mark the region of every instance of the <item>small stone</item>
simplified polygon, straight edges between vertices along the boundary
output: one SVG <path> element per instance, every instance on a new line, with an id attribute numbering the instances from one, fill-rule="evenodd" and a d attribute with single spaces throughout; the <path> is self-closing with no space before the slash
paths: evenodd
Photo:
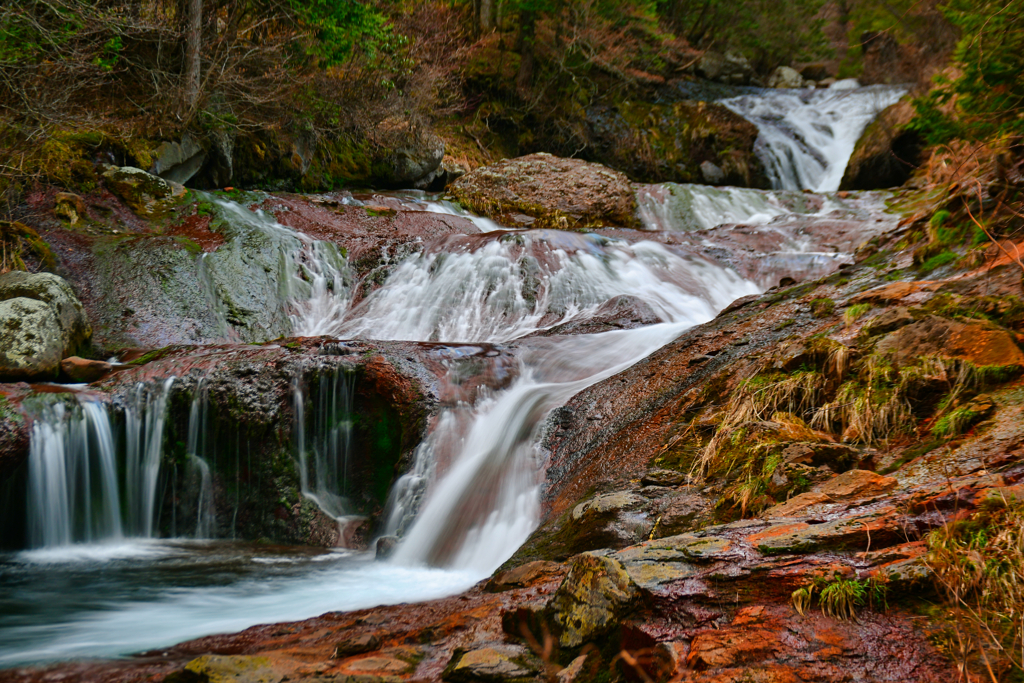
<path id="1" fill-rule="evenodd" d="M 380 639 L 375 634 L 361 634 L 361 635 L 350 637 L 339 642 L 335 650 L 334 658 L 339 659 L 361 654 L 379 649 L 381 645 Z"/>
<path id="2" fill-rule="evenodd" d="M 506 651 L 488 647 L 464 652 L 457 650 L 442 675 L 442 679 L 458 683 L 471 683 L 477 681 L 500 683 L 529 679 L 539 672 L 539 668 L 526 662 L 525 652 L 519 652 L 509 648 L 502 648 Z"/>
<path id="3" fill-rule="evenodd" d="M 500 592 L 529 586 L 538 581 L 562 574 L 565 570 L 564 565 L 555 562 L 543 561 L 534 561 L 496 575 L 487 583 L 485 589 L 491 592 Z"/>
<path id="4" fill-rule="evenodd" d="M 796 70 L 786 66 L 779 66 L 772 74 L 769 79 L 768 84 L 768 88 L 802 88 L 806 86 L 804 78 Z"/>
<path id="5" fill-rule="evenodd" d="M 97 381 L 108 375 L 112 370 L 112 366 L 109 362 L 97 360 L 89 360 L 76 356 L 72 356 L 61 361 L 61 371 L 66 377 L 75 382 L 89 383 Z"/>
<path id="6" fill-rule="evenodd" d="M 863 333 L 868 336 L 874 336 L 891 332 L 916 322 L 915 321 L 908 308 L 902 306 L 890 309 L 873 318 L 869 319 L 864 325 L 862 329 Z"/>
<path id="7" fill-rule="evenodd" d="M 187 191 L 181 184 L 153 175 L 135 167 L 109 167 L 102 175 L 109 190 L 119 197 L 140 217 L 151 219 L 162 218 L 181 200 L 186 196 Z"/>
<path id="8" fill-rule="evenodd" d="M 77 194 L 65 192 L 55 194 L 55 204 L 54 213 L 58 216 L 67 219 L 70 225 L 75 225 L 81 217 L 86 216 L 87 212 L 87 208 L 83 199 Z"/>
<path id="9" fill-rule="evenodd" d="M 672 470 L 658 469 L 647 471 L 641 479 L 641 483 L 646 486 L 658 486 L 671 487 L 678 486 L 684 483 L 687 478 L 686 474 Z"/>

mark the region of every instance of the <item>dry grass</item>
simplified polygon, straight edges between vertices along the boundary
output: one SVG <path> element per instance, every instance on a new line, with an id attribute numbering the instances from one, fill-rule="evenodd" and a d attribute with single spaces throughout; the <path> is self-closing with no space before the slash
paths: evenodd
<path id="1" fill-rule="evenodd" d="M 1024 502 L 999 496 L 986 501 L 981 512 L 971 520 L 951 523 L 933 532 L 928 539 L 928 562 L 934 573 L 936 583 L 949 605 L 952 628 L 944 643 L 946 652 L 953 657 L 964 674 L 975 670 L 993 683 L 1019 679 L 1024 673 Z"/>

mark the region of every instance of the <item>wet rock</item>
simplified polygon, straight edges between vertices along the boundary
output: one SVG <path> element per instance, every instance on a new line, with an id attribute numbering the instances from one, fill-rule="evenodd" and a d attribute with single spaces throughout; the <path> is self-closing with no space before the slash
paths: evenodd
<path id="1" fill-rule="evenodd" d="M 534 561 L 504 572 L 498 573 L 487 582 L 486 590 L 493 592 L 499 592 L 531 586 L 535 583 L 563 575 L 566 567 L 559 563 L 547 561 Z"/>
<path id="2" fill-rule="evenodd" d="M 869 337 L 888 333 L 914 323 L 915 319 L 907 307 L 900 306 L 889 309 L 867 321 L 862 328 L 862 333 Z"/>
<path id="3" fill-rule="evenodd" d="M 986 322 L 961 322 L 935 316 L 929 316 L 924 319 L 888 334 L 878 342 L 876 349 L 879 353 L 892 354 L 900 365 L 913 364 L 919 357 L 929 355 L 969 361 L 977 367 L 990 366 L 1024 368 L 1024 354 L 1009 333 Z"/>
<path id="4" fill-rule="evenodd" d="M 747 537 L 747 541 L 757 547 L 759 551 L 766 555 L 782 553 L 806 553 L 824 550 L 864 550 L 889 544 L 906 536 L 894 509 L 890 508 L 861 515 L 853 515 L 824 523 L 810 524 L 806 522 L 780 523 Z"/>
<path id="5" fill-rule="evenodd" d="M 420 648 L 409 646 L 399 646 L 378 651 L 368 656 L 355 658 L 346 660 L 341 666 L 345 673 L 361 676 L 383 676 L 388 677 L 405 675 L 415 671 L 418 661 L 422 658 L 423 654 Z"/>
<path id="6" fill-rule="evenodd" d="M 922 162 L 922 155 L 925 144 L 919 133 L 907 129 L 907 125 L 916 115 L 912 97 L 908 95 L 886 109 L 867 126 L 858 140 L 844 173 L 839 190 L 873 190 L 901 186 L 908 180 L 911 174 Z"/>
<path id="7" fill-rule="evenodd" d="M 77 298 L 73 289 L 62 277 L 49 273 L 29 273 L 22 271 L 12 271 L 0 276 L 0 301 L 20 297 L 45 303 L 52 311 L 59 330 L 58 338 L 61 345 L 62 358 L 73 354 L 86 345 L 92 334 L 92 330 L 82 305 Z"/>
<path id="8" fill-rule="evenodd" d="M 475 681 L 486 683 L 501 683 L 533 680 L 534 676 L 540 671 L 540 667 L 532 663 L 526 650 L 505 646 L 500 648 L 491 647 L 465 651 L 456 651 L 442 675 L 442 679 L 458 683 L 471 683 Z"/>
<path id="9" fill-rule="evenodd" d="M 381 560 L 389 558 L 397 547 L 400 541 L 397 536 L 383 536 L 377 539 L 375 553 L 376 559 Z"/>
<path id="10" fill-rule="evenodd" d="M 880 475 L 870 471 L 862 470 L 851 470 L 833 478 L 823 485 L 815 487 L 814 491 L 827 495 L 836 500 L 848 500 L 856 498 L 867 498 L 880 496 L 890 492 L 899 484 L 896 479 Z"/>
<path id="11" fill-rule="evenodd" d="M 389 118 L 379 125 L 378 135 L 386 151 L 382 156 L 380 182 L 397 187 L 427 187 L 435 180 L 445 155 L 445 145 L 443 140 L 433 132 L 415 127 L 408 122 Z"/>
<path id="12" fill-rule="evenodd" d="M 21 297 L 0 301 L 0 380 L 8 381 L 56 379 L 63 353 L 61 329 L 54 311 L 44 302 Z"/>
<path id="13" fill-rule="evenodd" d="M 166 217 L 171 211 L 186 195 L 186 189 L 178 183 L 166 180 L 134 167 L 109 167 L 102 176 L 108 189 L 123 200 L 139 217 L 150 219 L 160 219 Z"/>
<path id="14" fill-rule="evenodd" d="M 637 225 L 635 214 L 636 200 L 629 182 L 625 176 L 600 165 L 538 153 L 477 169 L 458 179 L 450 188 L 451 193 L 466 207 L 500 221 L 509 214 L 525 214 L 538 218 L 535 227 L 575 228 L 605 225 L 628 227 Z"/>
<path id="15" fill-rule="evenodd" d="M 178 141 L 163 141 L 152 153 L 153 162 L 148 172 L 164 179 L 175 183 L 184 184 L 193 178 L 200 170 L 206 161 L 207 156 L 203 146 L 190 135 L 185 135 Z"/>
<path id="16" fill-rule="evenodd" d="M 826 466 L 837 474 L 850 469 L 861 459 L 861 452 L 856 448 L 844 444 L 826 443 L 796 442 L 785 446 L 781 452 L 781 456 L 784 463 L 794 465 L 802 464 L 817 467 Z"/>
<path id="17" fill-rule="evenodd" d="M 568 574 L 547 605 L 549 615 L 554 624 L 560 645 L 565 648 L 576 648 L 607 635 L 637 606 L 639 597 L 638 589 L 621 563 L 613 559 L 584 553 L 573 560 Z"/>
<path id="18" fill-rule="evenodd" d="M 758 187 L 769 187 L 769 182 L 754 151 L 758 133 L 756 126 L 718 103 L 687 100 L 665 103 L 655 103 L 629 100 L 612 106 L 604 105 L 590 107 L 587 111 L 587 129 L 589 140 L 588 158 L 619 170 L 636 182 L 655 183 L 673 182 Z"/>
<path id="19" fill-rule="evenodd" d="M 667 487 L 682 485 L 687 479 L 687 474 L 672 470 L 656 469 L 649 471 L 643 475 L 641 482 L 643 485 L 662 486 Z"/>
<path id="20" fill-rule="evenodd" d="M 29 450 L 30 432 L 28 422 L 21 414 L 13 404 L 0 393 L 0 485 L 27 460 Z"/>
<path id="21" fill-rule="evenodd" d="M 335 648 L 334 658 L 341 659 L 377 650 L 381 648 L 381 641 L 379 637 L 374 634 L 362 634 L 341 640 Z"/>
<path id="22" fill-rule="evenodd" d="M 80 219 L 87 216 L 87 208 L 84 200 L 77 194 L 66 192 L 60 192 L 55 195 L 54 202 L 55 200 L 54 212 L 57 216 L 66 219 L 71 226 L 76 225 Z"/>
<path id="23" fill-rule="evenodd" d="M 573 510 L 568 521 L 569 531 L 573 538 L 572 548 L 577 551 L 589 550 L 604 547 L 619 548 L 639 541 L 649 532 L 652 525 L 648 515 L 642 512 L 631 512 L 642 507 L 645 501 L 641 496 L 630 492 L 615 492 L 597 496 L 577 505 Z"/>
<path id="24" fill-rule="evenodd" d="M 788 89 L 797 88 L 802 88 L 806 85 L 804 79 L 799 72 L 792 68 L 787 66 L 778 66 L 770 76 L 767 84 L 769 88 L 784 88 Z"/>
<path id="25" fill-rule="evenodd" d="M 655 538 L 660 538 L 678 535 L 698 527 L 710 521 L 714 515 L 714 501 L 694 488 L 690 488 L 682 492 L 668 497 L 664 504 L 658 508 L 656 512 L 657 516 L 653 532 Z"/>
<path id="26" fill-rule="evenodd" d="M 647 303 L 634 296 L 622 295 L 606 301 L 592 316 L 585 319 L 571 321 L 554 327 L 537 336 L 581 334 L 593 334 L 618 329 L 630 329 L 664 322 Z"/>
<path id="27" fill-rule="evenodd" d="M 210 683 L 280 683 L 285 676 L 276 672 L 269 657 L 259 656 L 238 656 L 204 655 L 191 661 L 185 666 L 185 675 L 178 679 L 185 683 L 197 682 Z"/>
<path id="28" fill-rule="evenodd" d="M 72 356 L 61 361 L 60 368 L 63 375 L 74 382 L 90 383 L 102 379 L 112 371 L 112 364 L 105 361 L 85 359 L 77 356 Z"/>
<path id="29" fill-rule="evenodd" d="M 741 666 L 746 664 L 759 663 L 772 658 L 783 649 L 782 634 L 772 630 L 761 628 L 755 628 L 739 631 L 708 632 L 697 636 L 691 644 L 690 651 L 687 657 L 687 666 L 698 671 L 708 669 Z"/>
<path id="30" fill-rule="evenodd" d="M 722 53 L 706 51 L 696 65 L 695 70 L 698 75 L 709 80 L 732 85 L 745 85 L 749 83 L 754 73 L 753 67 L 747 59 L 741 55 L 733 53 Z"/>

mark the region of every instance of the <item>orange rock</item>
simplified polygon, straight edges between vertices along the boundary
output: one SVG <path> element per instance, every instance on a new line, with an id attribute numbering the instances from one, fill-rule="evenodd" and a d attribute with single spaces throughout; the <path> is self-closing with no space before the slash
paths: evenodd
<path id="1" fill-rule="evenodd" d="M 896 487 L 898 483 L 896 479 L 879 475 L 873 472 L 865 470 L 849 470 L 814 488 L 815 492 L 827 496 L 833 500 L 847 500 L 859 498 L 875 497 L 889 492 Z"/>
<path id="2" fill-rule="evenodd" d="M 775 656 L 782 649 L 781 634 L 775 630 L 762 628 L 754 628 L 740 631 L 716 631 L 700 634 L 693 640 L 687 662 L 690 668 L 701 670 L 730 667 L 747 663 L 762 662 Z"/>
<path id="3" fill-rule="evenodd" d="M 888 334 L 877 343 L 877 352 L 893 354 L 900 365 L 912 364 L 921 356 L 929 355 L 966 360 L 977 366 L 1024 367 L 1024 354 L 1009 333 L 987 322 L 959 322 L 935 316 L 929 317 Z"/>
<path id="4" fill-rule="evenodd" d="M 62 373 L 73 381 L 90 383 L 101 379 L 107 375 L 112 371 L 112 365 L 108 362 L 96 360 L 89 360 L 76 356 L 72 356 L 62 360 L 60 365 Z"/>

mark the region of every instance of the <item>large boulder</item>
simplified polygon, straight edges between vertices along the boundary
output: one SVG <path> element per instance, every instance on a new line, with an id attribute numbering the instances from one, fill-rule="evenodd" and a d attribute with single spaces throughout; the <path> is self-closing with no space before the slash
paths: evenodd
<path id="1" fill-rule="evenodd" d="M 30 273 L 23 271 L 12 271 L 0 276 L 0 302 L 17 298 L 30 299 L 44 303 L 52 310 L 59 333 L 59 345 L 61 358 L 73 355 L 87 344 L 92 334 L 90 324 L 83 307 L 69 284 L 59 276 L 49 273 Z"/>
<path id="2" fill-rule="evenodd" d="M 731 53 L 722 53 L 707 51 L 696 64 L 695 70 L 698 75 L 709 80 L 732 85 L 745 85 L 749 83 L 755 72 L 749 61 L 744 56 Z"/>
<path id="3" fill-rule="evenodd" d="M 870 190 L 900 186 L 908 180 L 911 174 L 921 163 L 924 141 L 918 133 L 906 129 L 907 124 L 914 118 L 916 111 L 913 106 L 912 97 L 908 95 L 896 103 L 883 110 L 877 118 L 867 126 L 858 141 L 844 173 L 840 186 L 840 190 Z"/>
<path id="4" fill-rule="evenodd" d="M 587 110 L 587 124 L 590 147 L 587 151 L 589 158 L 619 170 L 637 182 L 659 183 L 673 182 L 769 188 L 769 182 L 754 150 L 759 131 L 755 125 L 720 104 L 689 100 L 680 101 L 663 104 L 636 101 L 623 101 L 614 106 L 595 106 Z"/>
<path id="5" fill-rule="evenodd" d="M 385 184 L 397 187 L 414 187 L 420 189 L 429 186 L 438 175 L 445 172 L 440 168 L 445 155 L 445 145 L 443 140 L 431 131 L 418 128 L 406 122 L 389 120 L 382 123 L 379 128 L 379 137 L 383 144 L 380 162 L 376 164 L 379 180 Z"/>
<path id="6" fill-rule="evenodd" d="M 0 301 L 0 380 L 13 381 L 36 379 L 56 379 L 62 357 L 61 330 L 54 311 L 44 302 L 21 297 Z"/>
<path id="7" fill-rule="evenodd" d="M 139 217 L 150 219 L 162 219 L 186 196 L 187 190 L 180 184 L 151 174 L 138 168 L 127 167 L 108 167 L 102 176 L 108 189 L 123 200 Z"/>
<path id="8" fill-rule="evenodd" d="M 475 170 L 459 178 L 451 187 L 452 194 L 467 208 L 500 221 L 510 222 L 515 215 L 524 214 L 538 219 L 532 226 L 566 229 L 609 226 L 638 227 L 635 196 L 629 180 L 622 174 L 597 164 L 539 153 L 500 162 Z"/>
<path id="9" fill-rule="evenodd" d="M 200 171 L 207 159 L 207 155 L 202 145 L 190 135 L 184 135 L 180 141 L 163 141 L 152 154 L 153 162 L 148 172 L 166 180 L 182 184 L 190 180 Z"/>

